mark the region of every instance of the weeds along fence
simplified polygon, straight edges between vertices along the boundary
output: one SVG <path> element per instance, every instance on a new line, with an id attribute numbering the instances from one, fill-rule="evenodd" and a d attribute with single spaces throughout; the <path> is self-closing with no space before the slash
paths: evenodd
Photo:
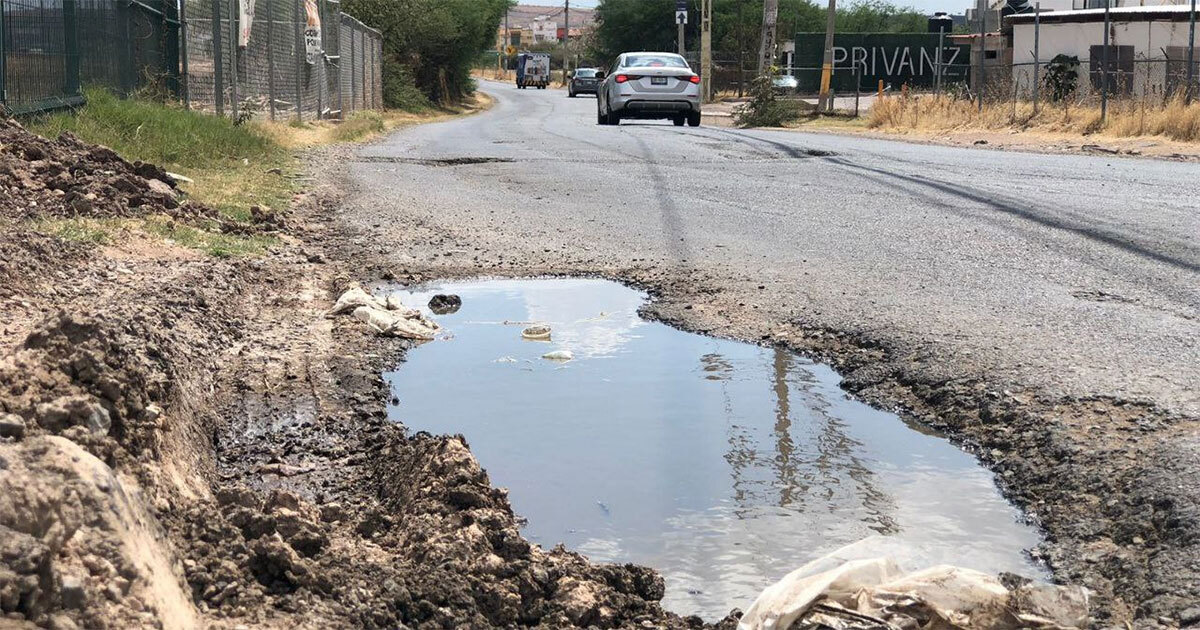
<path id="1" fill-rule="evenodd" d="M 25 114 L 83 103 L 82 88 L 100 85 L 124 95 L 142 93 L 180 102 L 187 107 L 242 119 L 257 117 L 302 119 L 339 118 L 358 110 L 382 107 L 382 39 L 379 32 L 342 13 L 337 0 L 0 0 L 0 101 L 11 114 Z"/>

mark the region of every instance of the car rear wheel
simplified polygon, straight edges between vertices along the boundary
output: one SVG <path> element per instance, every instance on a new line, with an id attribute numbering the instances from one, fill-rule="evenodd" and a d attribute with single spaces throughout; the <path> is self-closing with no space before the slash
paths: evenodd
<path id="1" fill-rule="evenodd" d="M 686 121 L 685 118 L 681 116 L 678 116 L 672 119 L 674 126 L 680 127 L 684 125 Z"/>
<path id="2" fill-rule="evenodd" d="M 687 124 L 692 127 L 699 127 L 701 123 L 701 112 L 694 112 L 687 115 Z"/>
<path id="3" fill-rule="evenodd" d="M 599 100 L 597 100 L 597 125 L 608 125 L 608 118 L 603 112 L 601 108 Z"/>
<path id="4" fill-rule="evenodd" d="M 574 98 L 576 97 L 576 93 L 573 90 L 569 89 L 568 93 L 568 97 L 570 98 Z"/>

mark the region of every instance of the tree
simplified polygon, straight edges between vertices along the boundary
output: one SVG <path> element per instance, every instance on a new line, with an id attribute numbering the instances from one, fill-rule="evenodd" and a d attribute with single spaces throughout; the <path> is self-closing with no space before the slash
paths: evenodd
<path id="1" fill-rule="evenodd" d="M 594 45 L 596 57 L 607 60 L 627 50 L 674 50 L 674 0 L 601 0 L 596 13 L 598 24 Z M 744 66 L 751 70 L 759 46 L 763 12 L 763 0 L 713 0 L 713 40 L 715 50 L 744 58 Z M 836 29 L 845 32 L 925 32 L 927 28 L 926 16 L 914 9 L 897 7 L 883 0 L 860 0 L 838 8 Z M 824 32 L 824 3 L 818 4 L 812 0 L 779 0 L 777 23 L 780 41 L 790 39 L 795 32 Z M 699 37 L 699 0 L 688 0 L 689 9 L 697 19 L 690 20 L 687 31 L 688 50 L 697 50 Z"/>
<path id="2" fill-rule="evenodd" d="M 345 0 L 343 7 L 344 12 L 381 31 L 383 38 L 384 100 L 390 106 L 411 108 L 423 98 L 436 102 L 452 102 L 470 94 L 474 86 L 469 74 L 472 63 L 485 50 L 492 49 L 498 27 L 512 0 Z"/>

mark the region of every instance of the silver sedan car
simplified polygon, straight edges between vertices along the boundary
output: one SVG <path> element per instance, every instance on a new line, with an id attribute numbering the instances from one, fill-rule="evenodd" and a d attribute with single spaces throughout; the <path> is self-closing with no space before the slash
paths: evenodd
<path id="1" fill-rule="evenodd" d="M 597 99 L 597 118 L 600 125 L 616 125 L 623 119 L 671 119 L 676 126 L 689 125 L 695 127 L 701 124 L 700 78 L 690 68 L 684 58 L 677 54 L 656 52 L 630 52 L 619 55 L 611 65 L 598 90 Z"/>

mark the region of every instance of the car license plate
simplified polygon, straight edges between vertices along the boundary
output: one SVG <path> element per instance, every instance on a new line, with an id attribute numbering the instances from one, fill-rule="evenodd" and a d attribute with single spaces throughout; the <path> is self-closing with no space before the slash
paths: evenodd
<path id="1" fill-rule="evenodd" d="M 651 77 L 651 85 L 667 85 L 667 77 Z"/>

